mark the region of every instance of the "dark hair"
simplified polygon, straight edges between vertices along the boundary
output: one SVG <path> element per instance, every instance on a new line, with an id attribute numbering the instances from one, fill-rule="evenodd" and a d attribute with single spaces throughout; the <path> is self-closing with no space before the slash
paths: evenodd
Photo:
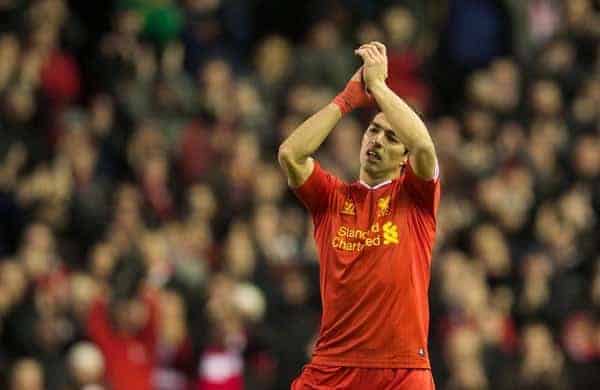
<path id="1" fill-rule="evenodd" d="M 146 275 L 146 268 L 139 254 L 134 252 L 124 255 L 119 258 L 111 275 L 110 280 L 112 290 L 111 301 L 129 300 L 137 296 L 143 281 Z"/>

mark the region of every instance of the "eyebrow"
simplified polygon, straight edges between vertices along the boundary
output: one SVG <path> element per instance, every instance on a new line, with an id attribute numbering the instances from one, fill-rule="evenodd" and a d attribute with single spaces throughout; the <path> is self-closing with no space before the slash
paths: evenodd
<path id="1" fill-rule="evenodd" d="M 388 128 L 376 122 L 371 122 L 371 124 L 372 126 L 384 131 L 385 132 L 391 132 L 395 138 L 398 138 L 398 136 L 392 128 Z"/>
<path id="2" fill-rule="evenodd" d="M 392 131 L 393 133 L 393 129 L 392 128 L 388 128 L 376 122 L 371 122 L 371 125 L 378 128 L 379 129 L 386 131 Z"/>

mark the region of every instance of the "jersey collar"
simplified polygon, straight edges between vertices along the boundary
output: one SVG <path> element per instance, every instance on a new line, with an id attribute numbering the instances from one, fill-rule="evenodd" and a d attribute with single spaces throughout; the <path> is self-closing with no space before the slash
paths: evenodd
<path id="1" fill-rule="evenodd" d="M 391 183 L 393 181 L 390 179 L 387 180 L 378 184 L 374 186 L 370 186 L 370 185 L 361 180 L 359 180 L 359 183 L 365 187 L 370 190 L 375 190 Z"/>

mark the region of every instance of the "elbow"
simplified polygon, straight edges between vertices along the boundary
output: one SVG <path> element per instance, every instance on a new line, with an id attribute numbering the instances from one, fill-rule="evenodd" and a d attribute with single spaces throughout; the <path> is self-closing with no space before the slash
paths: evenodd
<path id="1" fill-rule="evenodd" d="M 428 141 L 420 142 L 418 144 L 414 144 L 409 147 L 409 154 L 414 160 L 412 161 L 428 161 L 435 160 L 436 156 L 435 148 L 432 143 Z"/>
<path id="2" fill-rule="evenodd" d="M 278 161 L 281 167 L 287 170 L 290 167 L 299 165 L 303 164 L 308 156 L 306 156 L 295 148 L 290 147 L 285 141 L 283 144 L 281 144 L 278 150 Z"/>
<path id="3" fill-rule="evenodd" d="M 278 153 L 278 159 L 279 163 L 283 168 L 290 161 L 292 160 L 292 156 L 293 154 L 289 147 L 284 143 L 279 146 Z"/>
<path id="4" fill-rule="evenodd" d="M 412 152 L 413 156 L 411 160 L 411 164 L 413 167 L 415 173 L 420 177 L 427 180 L 436 178 L 438 170 L 437 165 L 437 159 L 434 146 L 431 142 L 416 146 Z"/>

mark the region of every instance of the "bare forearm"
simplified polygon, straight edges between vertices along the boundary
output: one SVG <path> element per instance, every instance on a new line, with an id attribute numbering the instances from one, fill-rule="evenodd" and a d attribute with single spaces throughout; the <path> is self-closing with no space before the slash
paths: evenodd
<path id="1" fill-rule="evenodd" d="M 434 178 L 437 174 L 437 162 L 434 145 L 424 123 L 410 107 L 384 83 L 387 76 L 387 48 L 381 43 L 376 41 L 363 45 L 354 52 L 364 60 L 364 79 L 368 89 L 375 99 L 379 107 L 392 127 L 395 133 L 402 143 L 408 148 L 410 162 L 415 174 L 424 179 Z"/>
<path id="2" fill-rule="evenodd" d="M 403 144 L 411 151 L 424 147 L 433 146 L 431 138 L 424 123 L 406 102 L 397 95 L 383 82 L 378 82 L 369 86 L 369 90 L 377 102 L 379 107 L 390 123 L 397 131 L 398 136 Z"/>
<path id="3" fill-rule="evenodd" d="M 335 104 L 331 103 L 310 117 L 305 121 L 296 129 L 292 133 L 280 146 L 280 153 L 284 152 L 288 158 L 292 159 L 298 162 L 302 162 L 316 151 L 339 121 L 342 115 L 339 108 Z"/>
<path id="4" fill-rule="evenodd" d="M 424 123 L 403 99 L 398 96 L 383 82 L 378 82 L 368 87 L 387 119 L 396 131 L 400 141 L 408 148 L 411 166 L 416 174 L 423 179 L 429 179 L 434 178 L 437 174 L 437 159 L 433 142 Z"/>
<path id="5" fill-rule="evenodd" d="M 278 153 L 278 160 L 288 179 L 288 184 L 293 188 L 300 186 L 309 178 L 314 169 L 314 160 L 310 157 L 320 146 L 339 121 L 343 115 L 348 113 L 357 108 L 365 107 L 372 104 L 372 99 L 366 94 L 362 77 L 362 68 L 359 68 L 351 78 L 344 89 L 334 98 L 332 102 L 306 120 L 280 145 Z"/>

